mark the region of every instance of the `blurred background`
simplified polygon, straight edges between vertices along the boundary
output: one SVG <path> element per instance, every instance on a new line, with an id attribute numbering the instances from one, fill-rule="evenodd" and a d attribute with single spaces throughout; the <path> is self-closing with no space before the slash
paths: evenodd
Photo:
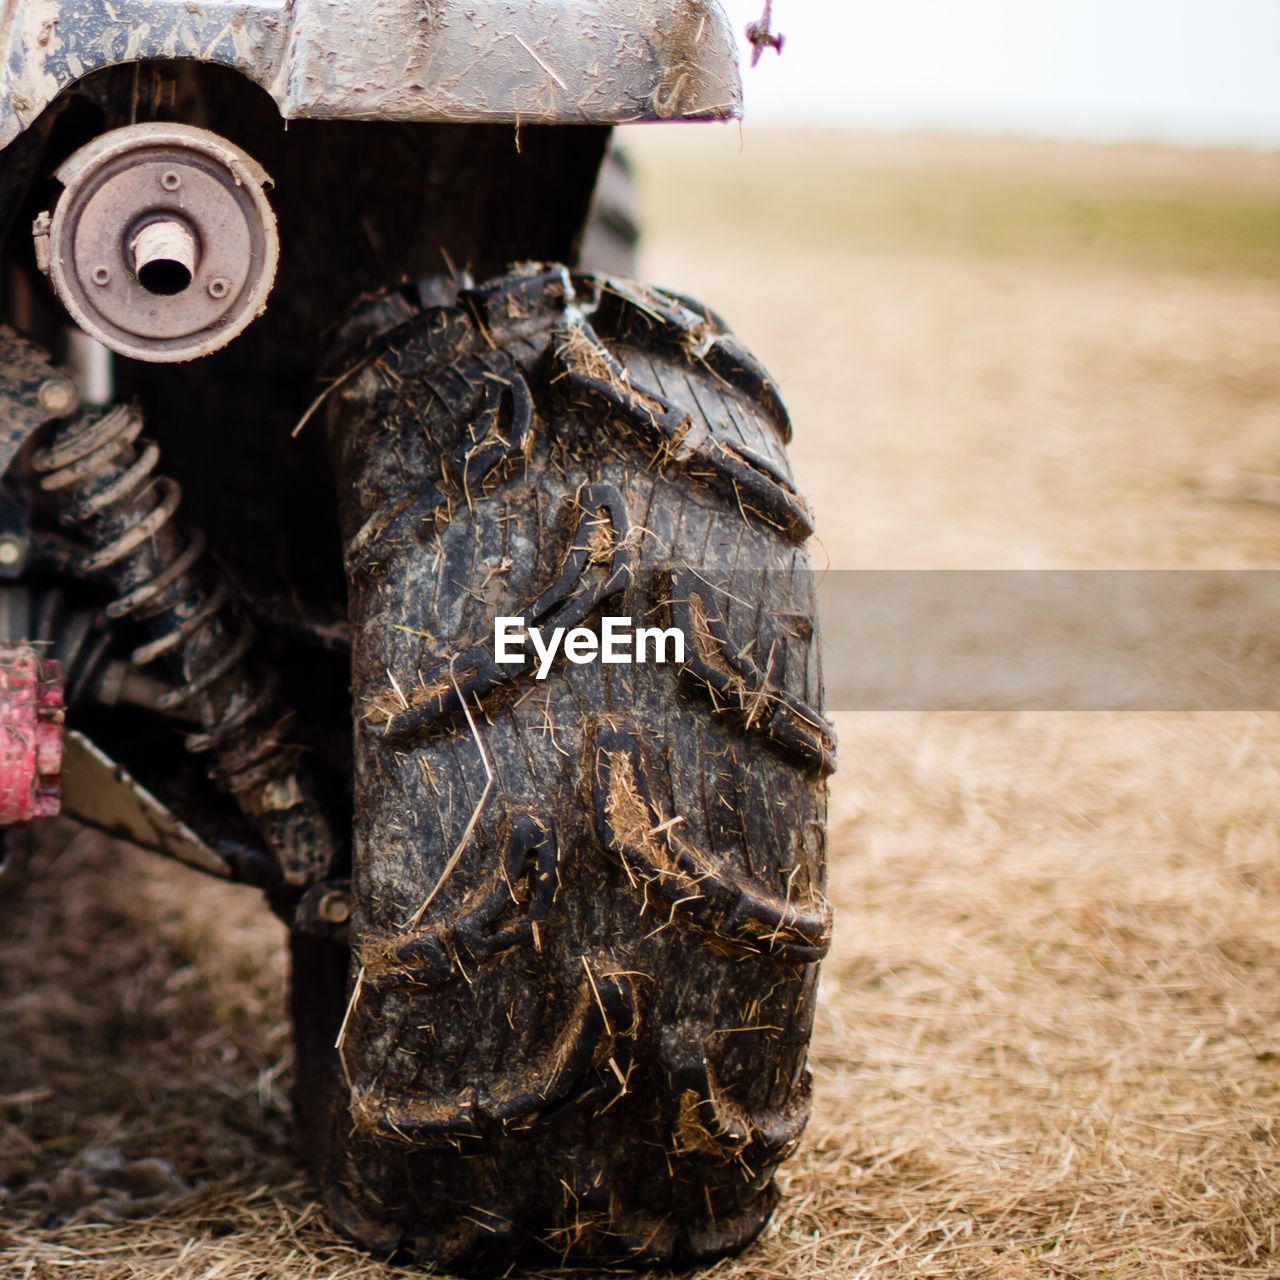
<path id="1" fill-rule="evenodd" d="M 757 124 L 784 122 L 806 126 L 1014 134 L 1096 141 L 1156 141 L 1182 145 L 1272 147 L 1280 141 L 1280 98 L 1276 85 L 1276 52 L 1280 47 L 1280 7 L 1268 0 L 779 0 L 773 6 L 774 25 L 788 36 L 785 63 L 747 77 L 748 121 Z M 759 17 L 764 0 L 727 0 L 724 6 L 739 32 Z"/>
<path id="2" fill-rule="evenodd" d="M 1275 516 L 1204 501 L 1205 495 L 1280 498 L 1275 451 L 1277 373 L 1273 359 L 1280 261 L 1280 113 L 1280 7 L 1269 0 L 842 0 L 776 0 L 772 20 L 787 42 L 750 68 L 750 47 L 741 40 L 747 107 L 743 125 L 633 128 L 618 131 L 638 170 L 643 274 L 701 296 L 722 310 L 772 369 L 795 411 L 797 477 L 815 501 L 824 551 L 838 568 L 1228 567 L 1271 563 L 1278 546 Z M 738 33 L 760 16 L 761 0 L 729 0 Z"/>
<path id="3" fill-rule="evenodd" d="M 787 44 L 745 71 L 748 113 L 743 125 L 622 129 L 638 177 L 642 273 L 716 306 L 771 369 L 793 412 L 796 481 L 815 503 L 819 568 L 1274 568 L 1280 566 L 1280 2 L 1268 0 L 776 0 L 773 17 Z M 1275 1277 L 1280 1262 L 1280 717 L 1278 713 L 864 712 L 839 718 L 841 768 L 831 782 L 830 888 L 839 926 L 823 975 L 813 1054 L 815 1109 L 803 1147 L 783 1171 L 783 1205 L 757 1247 L 714 1268 L 717 1280 L 1011 1280 Z M 283 933 L 252 891 L 220 886 L 67 828 L 0 949 L 14 1079 L 0 1095 L 0 1180 L 63 1161 L 51 1198 L 67 1207 L 65 1224 L 46 1228 L 0 1212 L 0 1274 L 43 1280 L 383 1280 L 402 1275 L 336 1239 L 321 1219 L 291 1143 Z M 92 1152 L 160 1160 L 113 1224 L 80 1210 Z M 758 18 L 761 0 L 728 0 L 736 29 Z M 849 660 L 829 637 L 827 666 Z"/>

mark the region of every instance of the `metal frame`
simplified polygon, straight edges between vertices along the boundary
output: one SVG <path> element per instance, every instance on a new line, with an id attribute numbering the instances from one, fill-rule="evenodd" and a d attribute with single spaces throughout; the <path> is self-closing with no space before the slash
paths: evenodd
<path id="1" fill-rule="evenodd" d="M 0 148 L 9 145 L 65 88 L 94 71 L 119 64 L 184 59 L 218 64 L 238 71 L 270 93 L 284 118 L 325 118 L 430 121 L 611 124 L 645 120 L 724 119 L 741 115 L 741 88 L 732 32 L 715 0 L 361 0 L 0 0 Z"/>

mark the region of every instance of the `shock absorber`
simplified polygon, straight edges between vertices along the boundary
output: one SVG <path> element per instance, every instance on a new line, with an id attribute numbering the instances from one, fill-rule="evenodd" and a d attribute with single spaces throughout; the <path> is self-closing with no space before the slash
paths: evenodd
<path id="1" fill-rule="evenodd" d="M 87 548 L 78 567 L 85 576 L 105 579 L 119 595 L 106 609 L 110 618 L 141 622 L 151 638 L 131 654 L 136 667 L 163 662 L 176 685 L 159 699 L 162 710 L 188 712 L 203 730 L 186 738 L 187 749 L 212 755 L 209 777 L 236 800 L 276 859 L 285 884 L 301 888 L 323 879 L 332 870 L 335 837 L 288 732 L 289 715 L 270 676 L 256 671 L 251 659 L 253 630 L 234 607 L 226 578 L 203 559 L 204 537 L 196 530 L 187 535 L 173 520 L 182 494 L 176 481 L 157 472 L 159 446 L 142 437 L 143 419 L 136 408 L 120 405 L 101 414 L 85 414 L 61 424 L 50 444 L 36 453 L 32 462 L 63 526 L 78 535 Z"/>

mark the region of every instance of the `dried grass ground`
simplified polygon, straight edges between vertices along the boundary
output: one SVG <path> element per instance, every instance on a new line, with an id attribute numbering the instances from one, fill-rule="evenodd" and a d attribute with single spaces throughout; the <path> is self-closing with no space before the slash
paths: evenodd
<path id="1" fill-rule="evenodd" d="M 1277 1276 L 1280 1209 L 1280 716 L 1257 714 L 1020 714 L 866 714 L 841 718 L 842 768 L 834 783 L 833 895 L 840 913 L 814 1047 L 817 1105 L 805 1147 L 785 1172 L 786 1200 L 767 1236 L 743 1258 L 711 1269 L 722 1280 L 768 1277 Z M 825 553 L 840 567 L 1274 566 L 1280 558 L 1280 511 L 1207 500 L 1198 490 L 1210 468 L 1275 473 L 1280 404 L 1280 220 L 1275 159 L 1145 150 L 749 134 L 741 161 L 735 135 L 659 132 L 638 140 L 649 204 L 649 273 L 713 300 L 773 367 L 795 409 L 798 478 L 815 497 Z M 68 830 L 52 842 L 20 908 L 0 914 L 0 1182 L 0 1277 L 346 1280 L 392 1274 L 325 1231 L 290 1154 L 281 934 L 252 898 Z M 153 1217 L 116 1224 L 29 1225 L 33 1180 L 75 1199 L 68 1170 L 90 1145 L 169 1160 L 192 1192 Z"/>

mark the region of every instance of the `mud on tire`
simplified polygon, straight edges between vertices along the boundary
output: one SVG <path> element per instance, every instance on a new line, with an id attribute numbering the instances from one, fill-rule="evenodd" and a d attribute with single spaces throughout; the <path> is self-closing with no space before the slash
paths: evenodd
<path id="1" fill-rule="evenodd" d="M 351 964 L 310 943 L 297 950 L 301 1118 L 332 1216 L 363 1244 L 464 1271 L 503 1270 L 515 1260 L 693 1262 L 740 1248 L 757 1234 L 775 1202 L 774 1169 L 795 1148 L 810 1106 L 806 1062 L 817 969 L 832 928 L 824 885 L 826 784 L 835 744 L 824 716 L 807 554 L 809 510 L 794 491 L 783 447 L 790 425 L 767 374 L 710 312 L 676 295 L 630 283 L 529 266 L 438 307 L 394 298 L 391 329 L 370 341 L 328 403 L 330 449 L 340 486 L 353 641 L 356 760 Z M 494 660 L 494 616 L 519 616 L 545 627 L 596 626 L 604 613 L 683 632 L 684 664 L 576 665 L 560 657 L 547 679 Z"/>

